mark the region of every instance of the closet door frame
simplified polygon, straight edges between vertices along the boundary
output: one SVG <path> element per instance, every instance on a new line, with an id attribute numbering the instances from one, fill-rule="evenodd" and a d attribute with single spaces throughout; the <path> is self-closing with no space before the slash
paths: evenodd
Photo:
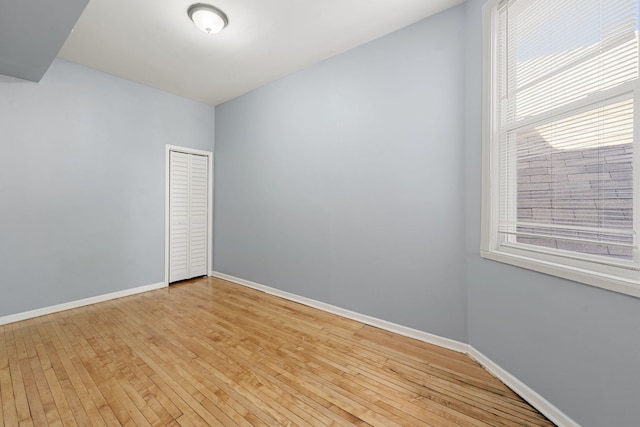
<path id="1" fill-rule="evenodd" d="M 207 157 L 208 169 L 207 197 L 208 195 L 207 218 L 207 275 L 212 276 L 213 220 L 213 169 L 214 159 L 213 152 L 172 145 L 167 144 L 165 150 L 165 269 L 164 267 L 165 277 L 164 281 L 165 286 L 169 286 L 170 246 L 169 238 L 170 234 L 170 153 L 173 151 L 188 154 L 193 154 Z"/>

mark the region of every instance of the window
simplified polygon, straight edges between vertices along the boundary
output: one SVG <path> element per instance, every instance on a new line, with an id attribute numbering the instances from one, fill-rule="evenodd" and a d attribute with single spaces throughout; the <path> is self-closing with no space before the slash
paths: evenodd
<path id="1" fill-rule="evenodd" d="M 483 158 L 483 215 L 481 252 L 484 257 L 548 273 L 640 297 L 640 255 L 637 232 L 640 221 L 640 201 L 639 90 L 638 0 L 490 0 L 485 7 L 485 46 Z"/>

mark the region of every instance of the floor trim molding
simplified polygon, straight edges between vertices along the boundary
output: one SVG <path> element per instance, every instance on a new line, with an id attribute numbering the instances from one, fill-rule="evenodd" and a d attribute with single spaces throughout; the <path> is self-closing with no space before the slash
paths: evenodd
<path id="1" fill-rule="evenodd" d="M 479 363 L 489 372 L 496 377 L 555 424 L 561 427 L 580 427 L 577 423 L 532 389 L 472 346 L 461 342 L 404 326 L 321 302 L 257 283 L 215 271 L 209 274 L 214 277 L 257 290 L 292 301 L 299 303 L 385 330 L 416 339 L 468 355 Z"/>
<path id="2" fill-rule="evenodd" d="M 167 286 L 163 281 L 158 283 L 132 288 L 88 298 L 46 307 L 33 310 L 0 317 L 0 326 L 3 325 L 46 315 L 67 310 L 97 303 L 124 297 L 158 289 Z"/>
<path id="3" fill-rule="evenodd" d="M 467 354 L 483 366 L 489 372 L 499 379 L 506 385 L 519 395 L 556 425 L 564 427 L 579 427 L 579 425 L 556 407 L 524 383 L 504 369 L 471 345 L 469 345 Z"/>
<path id="4" fill-rule="evenodd" d="M 455 351 L 463 353 L 467 352 L 467 344 L 457 341 L 404 326 L 352 311 L 308 298 L 242 279 L 222 273 L 214 271 L 211 276 L 218 278 L 254 289 L 295 302 L 315 308 L 385 330 L 416 339 Z"/>

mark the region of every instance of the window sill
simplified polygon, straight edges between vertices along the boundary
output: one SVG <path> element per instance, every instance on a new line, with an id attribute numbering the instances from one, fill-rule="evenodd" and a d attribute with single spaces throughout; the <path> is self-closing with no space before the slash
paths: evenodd
<path id="1" fill-rule="evenodd" d="M 640 298 L 640 280 L 633 280 L 614 276 L 606 274 L 537 259 L 529 257 L 502 252 L 495 251 L 481 250 L 480 253 L 483 258 L 539 272 L 558 277 L 571 280 L 596 287 Z"/>

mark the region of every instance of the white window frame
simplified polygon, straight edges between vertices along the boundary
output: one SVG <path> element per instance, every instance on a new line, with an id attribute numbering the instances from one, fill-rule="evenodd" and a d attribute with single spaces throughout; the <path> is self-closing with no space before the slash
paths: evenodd
<path id="1" fill-rule="evenodd" d="M 526 245 L 501 242 L 498 231 L 499 211 L 499 140 L 498 133 L 496 81 L 497 71 L 497 44 L 494 35 L 497 23 L 497 8 L 502 0 L 488 0 L 483 7 L 483 48 L 482 169 L 481 256 L 484 258 L 532 270 L 640 298 L 640 265 L 627 262 L 603 262 L 596 257 L 576 253 L 572 256 L 562 256 L 551 251 Z M 634 129 L 634 172 L 633 176 L 634 194 L 634 225 L 640 224 L 640 200 L 639 196 L 640 182 L 640 147 L 638 143 L 638 129 Z M 635 123 L 640 123 L 640 83 L 637 79 L 632 85 L 626 84 L 620 89 L 619 94 L 634 92 Z"/>

